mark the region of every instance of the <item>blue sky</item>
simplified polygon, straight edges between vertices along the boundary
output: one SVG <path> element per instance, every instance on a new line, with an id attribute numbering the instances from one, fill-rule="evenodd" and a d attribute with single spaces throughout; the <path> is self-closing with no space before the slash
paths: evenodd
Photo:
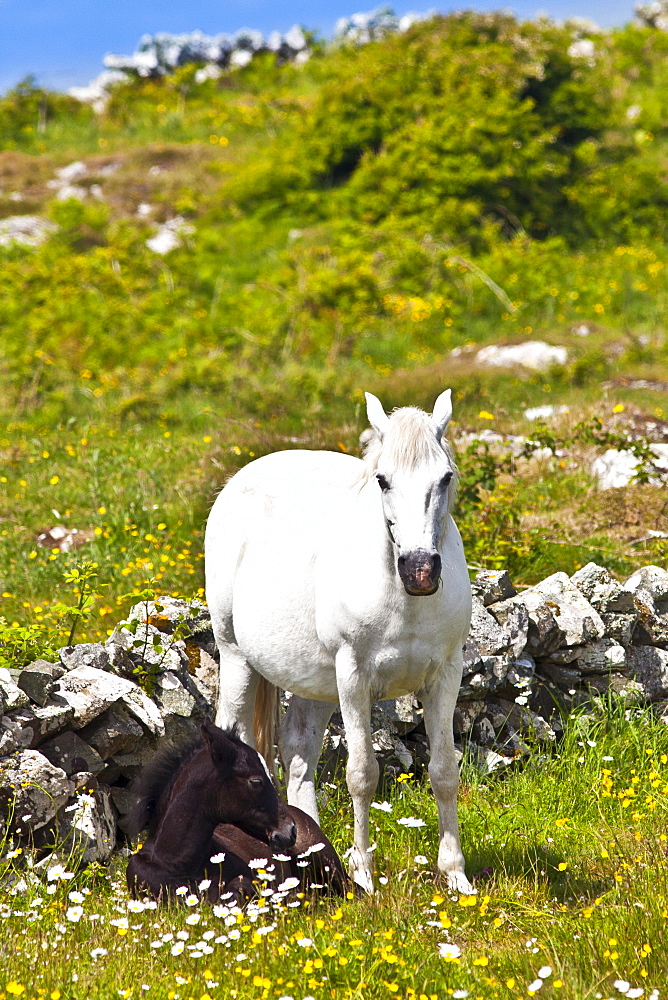
<path id="1" fill-rule="evenodd" d="M 110 52 L 126 54 L 134 51 L 141 35 L 162 30 L 180 32 L 200 29 L 208 33 L 232 32 L 242 27 L 256 28 L 266 33 L 274 29 L 285 30 L 296 22 L 330 36 L 337 18 L 378 5 L 371 2 L 356 3 L 352 0 L 229 0 L 215 2 L 208 0 L 35 0 L 0 0 L 0 93 L 29 73 L 33 73 L 42 85 L 61 90 L 86 83 L 101 71 L 103 54 Z M 397 3 L 393 7 L 399 15 L 409 9 L 423 10 L 433 7 L 443 12 L 470 6 L 479 9 L 509 8 L 522 18 L 531 18 L 540 10 L 557 20 L 576 15 L 589 17 L 605 26 L 625 23 L 633 17 L 633 0 L 526 0 L 447 4 L 419 1 L 413 4 Z"/>

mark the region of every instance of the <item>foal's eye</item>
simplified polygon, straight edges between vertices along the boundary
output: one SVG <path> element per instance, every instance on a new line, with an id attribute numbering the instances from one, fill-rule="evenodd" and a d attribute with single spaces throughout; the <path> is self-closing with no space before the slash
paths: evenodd
<path id="1" fill-rule="evenodd" d="M 439 486 L 443 489 L 447 488 L 453 477 L 453 472 L 447 472 L 440 481 Z"/>
<path id="2" fill-rule="evenodd" d="M 264 780 L 260 777 L 253 777 L 248 780 L 249 785 L 254 791 L 258 791 L 262 789 L 264 785 Z"/>
<path id="3" fill-rule="evenodd" d="M 390 485 L 387 479 L 381 474 L 377 474 L 376 476 L 378 484 L 383 492 L 390 490 Z"/>

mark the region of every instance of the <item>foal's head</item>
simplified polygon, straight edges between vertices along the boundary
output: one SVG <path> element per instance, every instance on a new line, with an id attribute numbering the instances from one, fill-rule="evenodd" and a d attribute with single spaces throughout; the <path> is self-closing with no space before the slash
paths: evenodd
<path id="1" fill-rule="evenodd" d="M 295 824 L 284 803 L 279 799 L 265 764 L 257 752 L 241 740 L 234 729 L 222 731 L 207 719 L 201 728 L 204 747 L 213 766 L 213 780 L 208 783 L 209 802 L 208 809 L 219 821 L 234 824 L 251 834 L 270 843 L 272 847 L 282 851 L 293 846 L 297 832 Z"/>
<path id="2" fill-rule="evenodd" d="M 453 504 L 456 485 L 456 469 L 452 455 L 444 439 L 444 434 L 452 414 L 451 393 L 447 390 L 438 397 L 431 415 L 412 407 L 397 409 L 389 418 L 376 396 L 366 392 L 368 418 L 375 432 L 375 437 L 367 448 L 366 459 L 370 474 L 374 474 L 380 494 L 383 512 L 388 533 L 394 547 L 398 572 L 406 592 L 414 596 L 430 596 L 438 590 L 441 573 L 440 549 L 443 542 L 447 515 Z"/>

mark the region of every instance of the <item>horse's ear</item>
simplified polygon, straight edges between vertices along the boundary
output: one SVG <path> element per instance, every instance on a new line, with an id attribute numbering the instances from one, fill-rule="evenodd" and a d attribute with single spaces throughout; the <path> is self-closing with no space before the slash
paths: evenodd
<path id="1" fill-rule="evenodd" d="M 214 725 L 208 717 L 207 717 L 201 727 L 201 734 L 205 745 L 209 751 L 214 764 L 231 766 L 237 755 L 237 751 L 235 745 L 227 736 L 224 732 Z"/>
<path id="2" fill-rule="evenodd" d="M 439 395 L 434 405 L 432 416 L 432 420 L 435 425 L 437 439 L 441 439 L 452 417 L 452 411 L 451 390 L 449 389 Z"/>
<path id="3" fill-rule="evenodd" d="M 366 391 L 365 393 L 367 408 L 367 415 L 370 423 L 381 441 L 383 438 L 389 423 L 389 419 L 379 399 L 374 395 Z"/>

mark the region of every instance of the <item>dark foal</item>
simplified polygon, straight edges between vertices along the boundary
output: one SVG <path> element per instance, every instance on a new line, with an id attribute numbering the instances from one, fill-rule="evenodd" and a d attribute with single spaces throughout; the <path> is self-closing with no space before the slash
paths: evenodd
<path id="1" fill-rule="evenodd" d="M 296 826 L 284 803 L 280 801 L 265 766 L 256 751 L 242 742 L 234 730 L 222 731 L 207 720 L 201 728 L 201 739 L 184 749 L 165 751 L 145 770 L 136 789 L 137 802 L 124 824 L 127 834 L 136 835 L 148 827 L 148 836 L 143 847 L 131 857 L 127 871 L 128 886 L 132 896 L 147 893 L 157 899 L 169 897 L 182 885 L 194 891 L 203 879 L 212 878 L 210 898 L 217 898 L 220 879 L 225 874 L 210 862 L 214 830 L 221 823 L 232 823 L 252 837 L 260 838 L 277 852 L 292 848 L 297 838 Z"/>
<path id="2" fill-rule="evenodd" d="M 344 895 L 352 884 L 334 847 L 314 820 L 296 806 L 284 805 L 295 824 L 297 832 L 295 844 L 284 851 L 275 851 L 265 839 L 255 838 L 232 824 L 219 824 L 214 831 L 212 845 L 213 857 L 224 852 L 225 858 L 221 863 L 224 883 L 220 885 L 220 896 L 230 893 L 236 903 L 256 896 L 261 885 L 275 890 L 289 879 L 294 880 L 290 887 L 309 893 Z M 263 865 L 248 866 L 251 861 L 264 861 Z"/>
<path id="3" fill-rule="evenodd" d="M 127 871 L 128 888 L 133 896 L 148 894 L 157 899 L 170 899 L 182 885 L 195 893 L 203 879 L 211 880 L 206 894 L 213 903 L 224 897 L 239 904 L 256 895 L 263 882 L 274 889 L 289 879 L 298 879 L 301 889 L 343 894 L 350 884 L 336 851 L 311 817 L 280 800 L 258 753 L 241 741 L 234 730 L 222 731 L 207 720 L 201 728 L 201 739 L 185 748 L 163 750 L 143 772 L 136 787 L 136 804 L 122 825 L 131 837 L 148 828 L 145 845 L 130 859 Z M 263 860 L 262 874 L 248 862 Z"/>

